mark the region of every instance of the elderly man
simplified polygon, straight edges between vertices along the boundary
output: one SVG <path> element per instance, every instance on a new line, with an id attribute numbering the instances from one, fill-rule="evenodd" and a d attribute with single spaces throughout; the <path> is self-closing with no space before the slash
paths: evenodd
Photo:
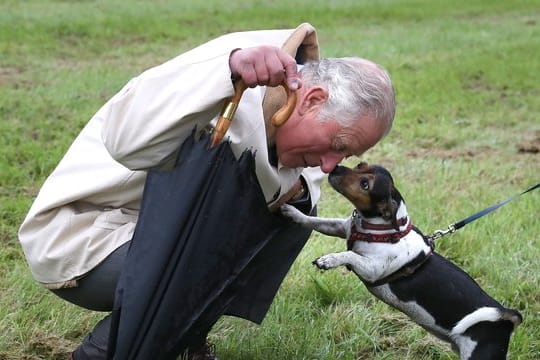
<path id="1" fill-rule="evenodd" d="M 312 213 L 319 198 L 322 177 L 348 156 L 361 154 L 377 143 L 391 128 L 395 106 L 392 84 L 385 70 L 372 62 L 359 58 L 319 59 L 318 44 L 315 30 L 310 24 L 302 24 L 297 29 L 242 32 L 225 35 L 191 50 L 134 78 L 99 110 L 86 125 L 42 188 L 20 229 L 19 237 L 31 270 L 37 280 L 63 299 L 92 310 L 111 311 L 115 288 L 137 220 L 147 169 L 171 165 L 179 143 L 194 129 L 214 125 L 223 102 L 233 94 L 235 81 L 242 79 L 249 88 L 244 94 L 227 136 L 236 156 L 247 148 L 256 150 L 256 174 L 268 205 L 272 209 L 285 202 L 292 203 L 307 213 Z M 244 298 L 244 308 L 230 310 L 256 322 L 262 321 L 281 282 L 310 234 L 292 223 L 262 253 L 280 255 L 272 259 L 272 270 L 253 277 L 253 286 L 258 287 L 257 296 Z M 105 359 L 110 320 L 108 316 L 99 322 L 73 354 L 74 359 Z M 297 102 L 287 122 L 277 128 L 269 119 L 286 100 L 285 91 L 276 85 L 284 83 L 297 92 Z M 192 346 L 191 356 L 198 359 L 213 358 L 205 349 L 205 333 Z"/>

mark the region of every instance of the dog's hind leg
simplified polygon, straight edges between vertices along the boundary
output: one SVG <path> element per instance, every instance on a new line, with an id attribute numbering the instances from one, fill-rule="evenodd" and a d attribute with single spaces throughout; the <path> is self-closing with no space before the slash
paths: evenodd
<path id="1" fill-rule="evenodd" d="M 479 309 L 462 319 L 452 330 L 454 342 L 459 346 L 461 359 L 478 360 L 490 359 L 497 360 L 505 360 L 511 335 L 515 327 L 521 323 L 522 318 L 518 311 L 507 309 L 503 309 L 491 307 L 485 307 Z"/>
<path id="2" fill-rule="evenodd" d="M 511 321 L 502 320 L 497 322 L 488 322 L 486 321 L 476 324 L 467 330 L 464 334 L 476 343 L 469 356 L 463 359 L 476 360 L 504 360 L 507 358 L 507 354 L 510 338 L 514 327 Z"/>

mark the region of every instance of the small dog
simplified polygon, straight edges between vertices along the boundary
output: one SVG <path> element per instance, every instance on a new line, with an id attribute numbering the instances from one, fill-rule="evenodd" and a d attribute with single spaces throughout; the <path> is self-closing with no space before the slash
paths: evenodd
<path id="1" fill-rule="evenodd" d="M 505 308 L 481 289 L 471 277 L 447 259 L 433 251 L 432 241 L 424 236 L 412 223 L 401 195 L 395 187 L 390 173 L 383 167 L 363 162 L 353 169 L 338 165 L 329 175 L 329 181 L 332 187 L 348 199 L 356 207 L 349 219 L 328 219 L 306 216 L 290 205 L 282 205 L 281 210 L 283 215 L 304 226 L 330 236 L 336 236 L 347 239 L 348 251 L 328 254 L 317 259 L 313 262 L 318 268 L 326 270 L 345 265 L 361 279 L 372 294 L 391 306 L 405 313 L 414 321 L 436 336 L 450 343 L 453 350 L 459 354 L 461 359 L 471 359 L 493 360 L 506 358 L 510 337 L 515 327 L 523 321 L 519 311 Z"/>

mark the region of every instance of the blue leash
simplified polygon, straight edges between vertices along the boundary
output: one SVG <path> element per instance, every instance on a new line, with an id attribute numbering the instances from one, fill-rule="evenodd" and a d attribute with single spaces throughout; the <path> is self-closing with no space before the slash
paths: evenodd
<path id="1" fill-rule="evenodd" d="M 428 237 L 428 240 L 433 248 L 433 242 L 437 239 L 454 232 L 468 224 L 489 213 L 516 199 L 522 195 L 532 191 L 540 187 L 540 183 L 537 183 L 521 193 L 513 196 L 511 198 L 489 207 L 466 218 L 450 225 L 448 227 L 446 230 L 436 230 L 432 236 Z"/>

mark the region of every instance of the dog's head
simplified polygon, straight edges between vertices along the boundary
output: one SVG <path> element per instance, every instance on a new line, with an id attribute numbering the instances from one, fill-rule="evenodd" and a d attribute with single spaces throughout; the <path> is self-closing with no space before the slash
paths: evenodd
<path id="1" fill-rule="evenodd" d="M 354 168 L 348 168 L 344 166 L 337 166 L 329 175 L 329 181 L 332 187 L 348 199 L 361 214 L 364 218 L 372 218 L 381 217 L 385 220 L 391 222 L 396 230 L 400 230 L 396 216 L 400 205 L 403 200 L 401 195 L 395 187 L 391 174 L 384 167 L 376 165 L 370 165 L 365 162 L 362 162 Z"/>

